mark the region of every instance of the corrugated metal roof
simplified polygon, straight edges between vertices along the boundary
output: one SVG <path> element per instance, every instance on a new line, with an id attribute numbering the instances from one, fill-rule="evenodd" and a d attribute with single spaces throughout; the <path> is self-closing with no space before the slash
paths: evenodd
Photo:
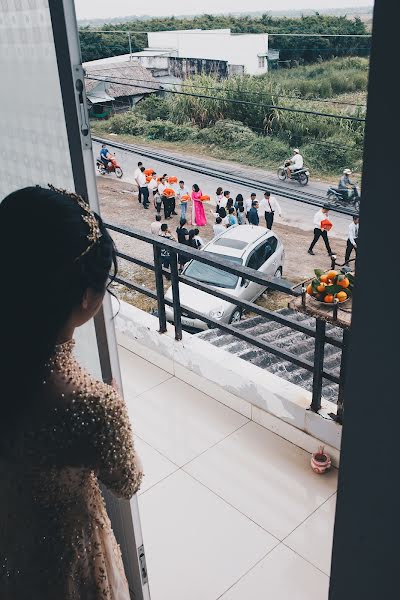
<path id="1" fill-rule="evenodd" d="M 86 74 L 85 85 L 87 95 L 96 96 L 100 97 L 105 92 L 112 100 L 119 97 L 140 95 L 157 91 L 161 89 L 159 82 L 155 79 L 150 71 L 138 64 L 122 63 L 113 63 L 106 66 L 97 65 L 90 67 L 90 63 L 86 63 L 85 70 Z M 98 94 L 94 90 L 100 87 Z M 90 79 L 91 76 L 96 79 Z"/>

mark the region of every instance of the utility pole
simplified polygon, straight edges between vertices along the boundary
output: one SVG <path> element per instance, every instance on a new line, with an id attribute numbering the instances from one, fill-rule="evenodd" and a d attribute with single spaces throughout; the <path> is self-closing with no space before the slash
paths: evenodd
<path id="1" fill-rule="evenodd" d="M 129 47 L 130 59 L 129 59 L 131 62 L 132 58 L 132 50 L 131 37 L 131 33 L 132 32 L 128 31 L 128 35 Z"/>

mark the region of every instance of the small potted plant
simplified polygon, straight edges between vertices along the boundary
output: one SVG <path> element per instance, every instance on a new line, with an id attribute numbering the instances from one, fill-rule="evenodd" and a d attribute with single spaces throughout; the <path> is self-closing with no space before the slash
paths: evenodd
<path id="1" fill-rule="evenodd" d="M 317 452 L 313 453 L 311 459 L 311 466 L 314 472 L 318 474 L 322 474 L 331 468 L 331 459 L 329 455 L 324 450 L 324 446 L 320 446 Z"/>

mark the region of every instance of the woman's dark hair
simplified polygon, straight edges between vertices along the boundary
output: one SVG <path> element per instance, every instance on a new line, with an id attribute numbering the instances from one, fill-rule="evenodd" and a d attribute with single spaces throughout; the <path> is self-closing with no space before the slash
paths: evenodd
<path id="1" fill-rule="evenodd" d="M 216 195 L 218 196 L 222 194 L 223 193 L 223 189 L 222 187 L 218 187 L 216 191 Z"/>
<path id="2" fill-rule="evenodd" d="M 221 218 L 225 218 L 227 214 L 226 209 L 224 207 L 220 207 L 219 210 L 219 215 Z"/>
<path id="3" fill-rule="evenodd" d="M 244 206 L 243 204 L 239 206 L 239 212 L 244 212 L 245 208 L 244 210 Z"/>
<path id="4" fill-rule="evenodd" d="M 239 203 L 243 203 L 244 201 L 243 196 L 240 192 L 239 194 L 237 194 L 236 198 L 236 202 Z"/>
<path id="5" fill-rule="evenodd" d="M 226 206 L 227 211 L 228 210 L 232 207 L 233 207 L 233 202 L 234 202 L 232 198 L 228 198 Z"/>
<path id="6" fill-rule="evenodd" d="M 42 381 L 45 364 L 52 354 L 60 333 L 74 309 L 81 304 L 85 291 L 89 288 L 99 293 L 105 293 L 112 266 L 116 275 L 117 267 L 115 246 L 100 217 L 96 215 L 101 236 L 85 254 L 92 242 L 88 240 L 89 226 L 82 218 L 86 213 L 74 198 L 55 190 L 37 186 L 24 188 L 10 194 L 0 204 L 0 254 L 7 271 L 0 299 L 1 358 L 0 363 L 0 403 L 3 421 L 9 432 L 16 417 L 34 402 Z"/>
<path id="7" fill-rule="evenodd" d="M 218 224 L 222 223 L 222 219 L 219 215 L 216 219 L 216 224 Z"/>
<path id="8" fill-rule="evenodd" d="M 223 192 L 224 196 L 226 197 L 230 195 L 230 191 L 227 190 Z"/>
<path id="9" fill-rule="evenodd" d="M 194 230 L 194 235 L 199 235 L 199 230 L 200 229 L 196 228 Z"/>
<path id="10" fill-rule="evenodd" d="M 200 189 L 198 185 L 196 184 L 195 183 L 192 187 L 193 189 L 196 193 L 200 191 Z"/>
<path id="11" fill-rule="evenodd" d="M 235 210 L 233 207 L 230 207 L 228 211 L 230 215 L 231 214 L 234 214 Z"/>
<path id="12" fill-rule="evenodd" d="M 191 229 L 189 232 L 189 239 L 193 239 L 196 234 L 196 230 L 195 229 Z"/>

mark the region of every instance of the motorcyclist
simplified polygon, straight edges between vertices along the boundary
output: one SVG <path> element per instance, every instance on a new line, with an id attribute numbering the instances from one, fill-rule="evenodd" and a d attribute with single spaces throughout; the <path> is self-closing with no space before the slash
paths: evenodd
<path id="1" fill-rule="evenodd" d="M 344 196 L 348 198 L 350 195 L 355 184 L 351 181 L 349 176 L 353 173 L 350 169 L 347 168 L 343 170 L 342 178 L 341 176 L 338 186 L 338 191 L 340 191 L 343 195 Z"/>
<path id="2" fill-rule="evenodd" d="M 107 144 L 102 144 L 102 147 L 100 151 L 100 159 L 106 168 L 108 168 L 108 164 L 110 157 L 111 159 L 111 154 L 108 149 L 106 145 Z"/>
<path id="3" fill-rule="evenodd" d="M 304 164 L 303 158 L 298 148 L 293 149 L 293 155 L 291 159 L 289 159 L 289 164 L 287 168 L 288 176 L 291 177 L 292 171 L 294 174 L 294 172 L 303 168 L 303 164 Z"/>

